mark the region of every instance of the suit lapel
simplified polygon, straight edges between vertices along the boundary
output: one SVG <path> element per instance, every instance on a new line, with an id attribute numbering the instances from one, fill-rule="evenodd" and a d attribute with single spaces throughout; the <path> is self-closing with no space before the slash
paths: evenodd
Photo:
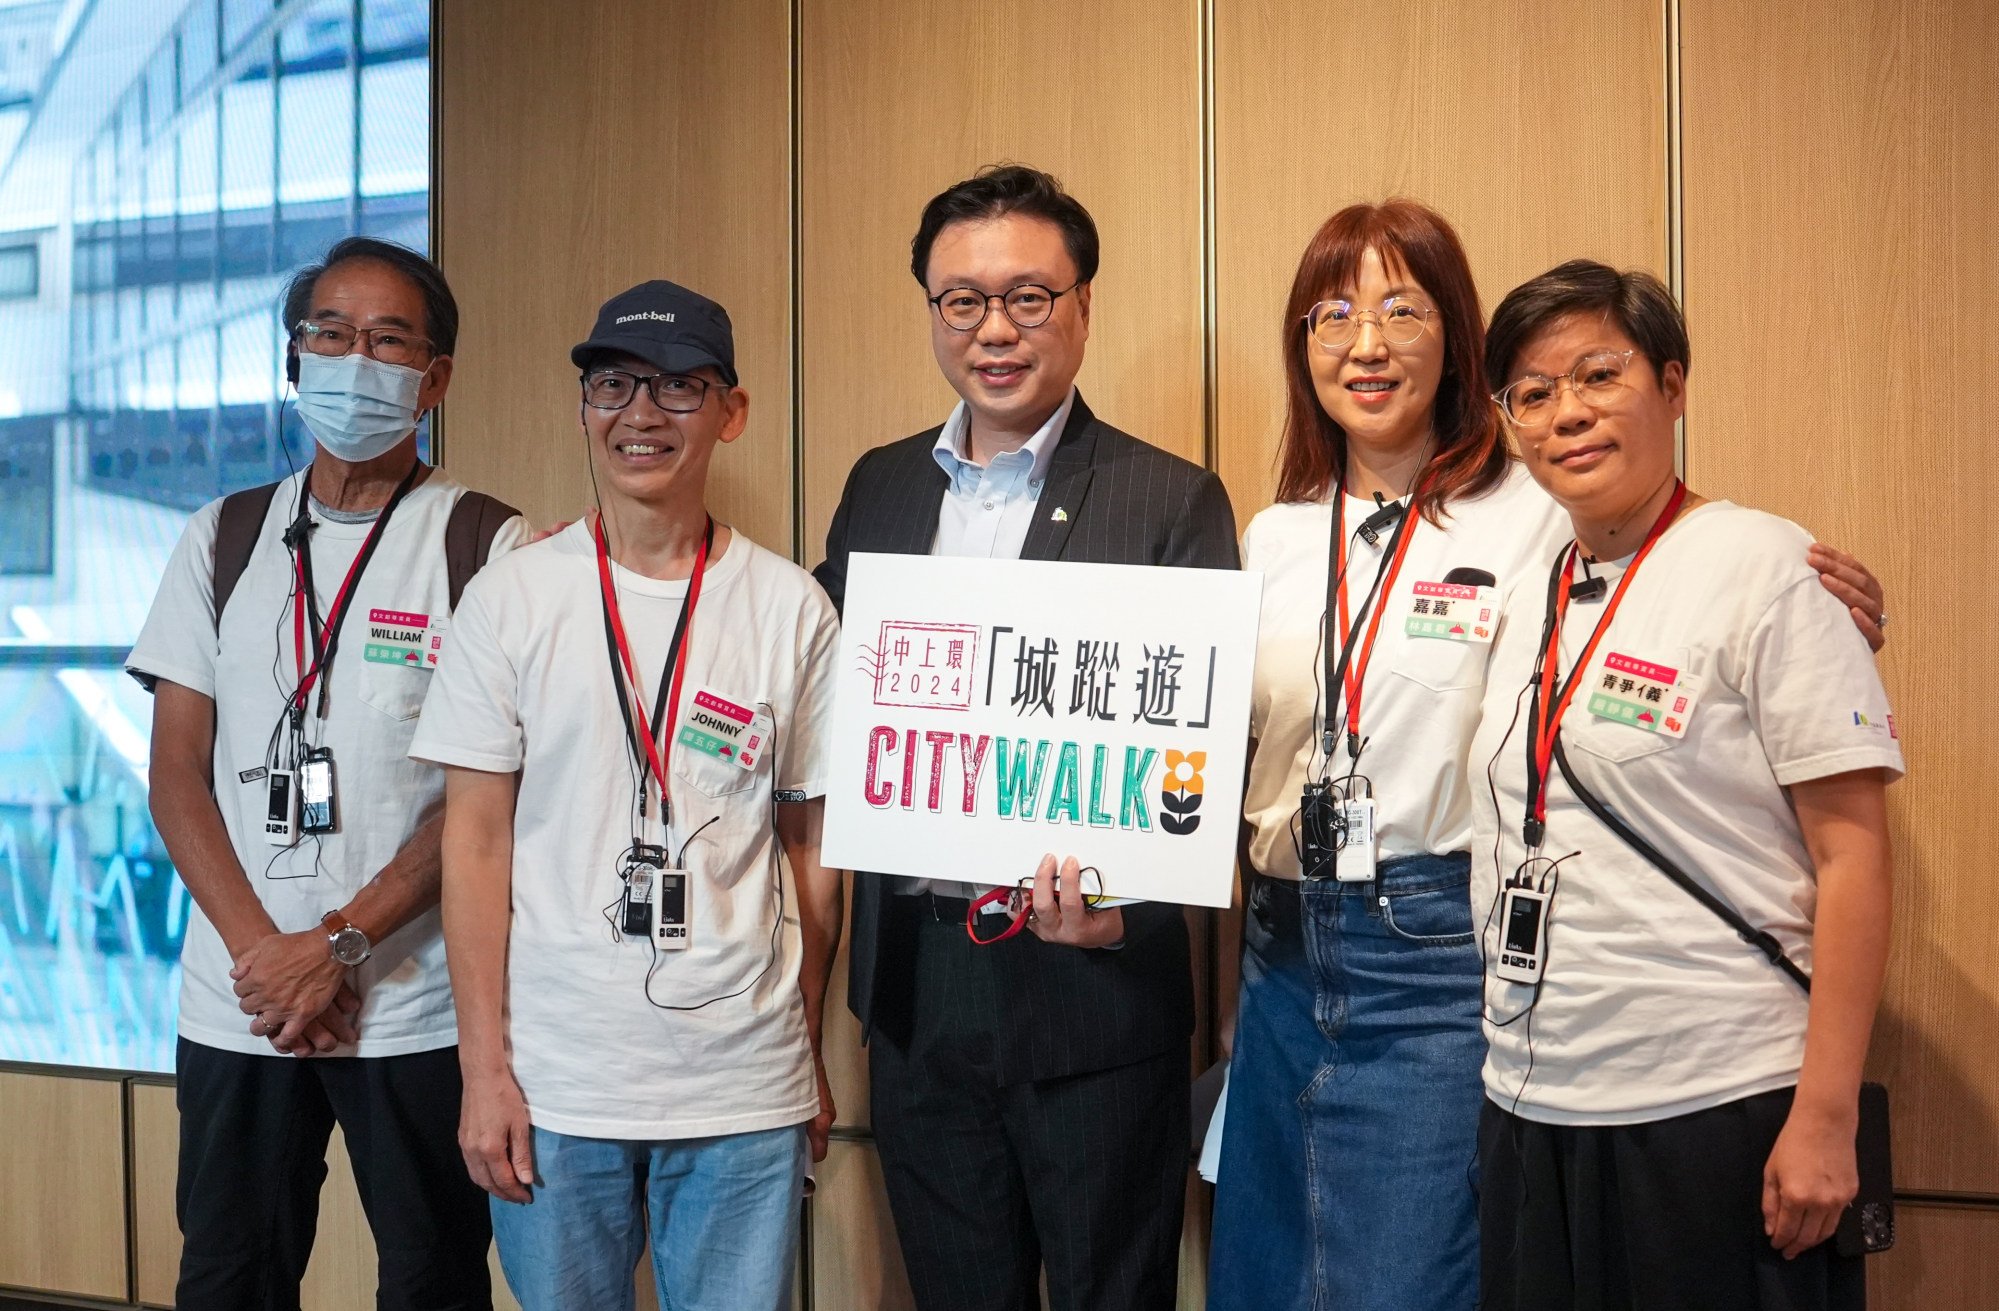
<path id="1" fill-rule="evenodd" d="M 1029 560 L 1059 560 L 1070 532 L 1081 513 L 1094 472 L 1095 419 L 1079 393 L 1049 466 L 1048 474 L 1019 556 Z"/>
<path id="2" fill-rule="evenodd" d="M 870 548 L 884 553 L 929 555 L 935 540 L 942 502 L 949 486 L 949 477 L 934 459 L 930 444 L 924 443 L 913 448 L 908 468 L 897 471 L 897 479 L 903 484 L 903 497 L 897 513 L 884 516 Z"/>

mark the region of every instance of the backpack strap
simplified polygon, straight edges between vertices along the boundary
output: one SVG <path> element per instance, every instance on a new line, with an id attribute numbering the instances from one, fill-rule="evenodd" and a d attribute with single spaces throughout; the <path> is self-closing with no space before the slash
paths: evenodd
<path id="1" fill-rule="evenodd" d="M 467 583 L 488 560 L 492 544 L 500 527 L 521 513 L 513 507 L 481 492 L 469 491 L 461 496 L 450 513 L 445 532 L 445 547 L 450 608 L 455 611 Z"/>
<path id="2" fill-rule="evenodd" d="M 218 517 L 213 558 L 213 611 L 218 631 L 222 613 L 253 553 L 275 492 L 281 484 L 276 482 L 231 493 L 223 499 Z"/>

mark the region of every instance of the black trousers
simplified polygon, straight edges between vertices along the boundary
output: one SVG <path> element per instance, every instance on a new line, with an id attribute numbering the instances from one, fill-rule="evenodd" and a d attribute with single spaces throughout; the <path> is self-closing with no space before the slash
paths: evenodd
<path id="1" fill-rule="evenodd" d="M 989 967 L 965 934 L 963 914 L 931 919 L 915 929 L 911 1036 L 905 1047 L 877 1033 L 870 1044 L 873 1120 L 891 1211 L 917 1305 L 923 1311 L 1033 1311 L 1040 1306 L 1039 1279 L 1045 1262 L 1050 1311 L 1171 1311 L 1175 1298 L 1190 1137 L 1188 1054 L 1181 1049 L 1117 1068 L 1013 1085 L 997 1085 L 993 1055 L 998 998 Z M 909 914 L 926 901 L 897 896 L 896 914 Z"/>
<path id="2" fill-rule="evenodd" d="M 1762 1171 L 1791 1107 L 1793 1090 L 1783 1089 L 1666 1120 L 1624 1126 L 1570 1127 L 1530 1122 L 1486 1101 L 1480 1129 L 1482 1306 L 1487 1311 L 1865 1311 L 1864 1260 L 1838 1256 L 1831 1240 L 1787 1262 L 1763 1234 Z"/>
<path id="3" fill-rule="evenodd" d="M 298 1058 L 231 1053 L 181 1039 L 177 1048 L 180 1149 L 176 1203 L 184 1244 L 175 1304 L 185 1311 L 299 1311 L 299 1286 L 313 1247 L 331 1128 L 339 1122 L 378 1251 L 379 1311 L 490 1311 L 490 1218 L 485 1194 L 469 1180 L 456 1140 L 462 1082 L 455 1047 L 403 1056 L 370 1058 Z"/>

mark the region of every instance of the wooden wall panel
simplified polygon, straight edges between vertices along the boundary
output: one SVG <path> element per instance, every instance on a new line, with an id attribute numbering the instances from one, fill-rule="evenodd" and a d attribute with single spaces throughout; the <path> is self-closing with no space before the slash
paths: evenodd
<path id="1" fill-rule="evenodd" d="M 1077 383 L 1098 414 L 1127 431 L 1200 462 L 1203 456 L 1201 185 L 1198 8 L 1191 0 L 1010 0 L 1004 5 L 918 4 L 903 0 L 804 0 L 801 36 L 801 308 L 805 561 L 822 559 L 825 531 L 854 458 L 867 449 L 942 422 L 956 401 L 930 354 L 928 307 L 909 271 L 909 245 L 924 203 L 937 191 L 988 163 L 1010 159 L 1051 170 L 1090 209 L 1099 227 L 1103 257 L 1095 287 L 1089 352 Z"/>
<path id="2" fill-rule="evenodd" d="M 598 0 L 587 11 L 542 0 L 441 0 L 437 8 L 438 251 L 460 301 L 464 324 L 444 427 L 447 465 L 456 476 L 519 505 L 540 524 L 574 517 L 590 502 L 569 348 L 587 335 L 600 302 L 644 278 L 669 277 L 722 303 L 734 321 L 739 376 L 752 401 L 749 428 L 734 446 L 718 452 L 710 478 L 714 512 L 781 556 L 792 553 L 789 161 L 790 7 L 786 0 Z"/>
<path id="3" fill-rule="evenodd" d="M 139 1302 L 158 1307 L 172 1307 L 182 1243 L 176 1219 L 175 1188 L 177 1173 L 178 1120 L 175 1088 L 169 1084 L 133 1083 L 129 1092 L 129 1116 L 132 1162 L 134 1282 Z"/>
<path id="4" fill-rule="evenodd" d="M 128 1278 L 122 1086 L 116 1080 L 0 1072 L 0 1178 L 6 1181 L 0 1236 L 0 1284 L 105 1298 L 125 1298 Z"/>
<path id="5" fill-rule="evenodd" d="M 829 1144 L 828 1158 L 814 1169 L 818 1187 L 811 1208 L 811 1272 L 814 1311 L 907 1311 L 914 1305 L 894 1235 L 874 1143 L 865 1140 L 835 1139 Z"/>
<path id="6" fill-rule="evenodd" d="M 1274 464 L 1283 418 L 1282 313 L 1299 254 L 1323 219 L 1348 203 L 1407 194 L 1447 215 L 1464 241 L 1488 312 L 1512 285 L 1579 254 L 1664 271 L 1667 255 L 1663 10 L 1658 0 L 1611 0 L 1582 9 L 1560 0 L 1486 6 L 1430 0 L 1395 6 L 1333 6 L 1285 0 L 1235 0 L 1215 7 L 1214 150 L 1218 463 L 1242 523 L 1270 502 L 1275 485 Z"/>
<path id="7" fill-rule="evenodd" d="M 1896 1248 L 1868 1261 L 1870 1307 L 1875 1311 L 1991 1311 L 1999 1285 L 1999 1210 L 1904 1205 L 1898 1208 Z"/>
<path id="8" fill-rule="evenodd" d="M 1689 477 L 1698 489 L 1780 513 L 1866 558 L 1885 583 L 1893 622 L 1883 663 L 1911 776 L 1890 791 L 1898 861 L 1897 931 L 1888 1005 L 1875 1039 L 1876 1065 L 1895 1093 L 1898 1183 L 1905 1188 L 1999 1194 L 1999 985 L 1992 945 L 1999 935 L 1987 814 L 1999 789 L 1999 764 L 1983 725 L 1999 621 L 1988 608 L 1960 604 L 1956 576 L 1994 560 L 1998 469 L 1989 418 L 1999 403 L 1999 363 L 1990 328 L 1999 315 L 1999 170 L 1989 140 L 1999 101 L 1999 10 L 1977 0 L 1832 0 L 1805 22 L 1743 23 L 1738 6 L 1721 0 L 1685 0 L 1686 277 L 1694 356 L 1687 427 Z"/>

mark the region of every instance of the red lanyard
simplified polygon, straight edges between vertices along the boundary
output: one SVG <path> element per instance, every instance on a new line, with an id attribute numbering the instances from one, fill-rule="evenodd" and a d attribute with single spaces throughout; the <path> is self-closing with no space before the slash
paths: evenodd
<path id="1" fill-rule="evenodd" d="M 667 765 L 671 751 L 671 740 L 663 744 L 655 739 L 655 722 L 661 723 L 669 733 L 677 721 L 693 612 L 698 602 L 713 535 L 713 520 L 708 521 L 696 558 L 668 654 L 651 720 L 647 716 L 643 693 L 624 628 L 613 582 L 607 539 L 600 514 L 594 530 L 602 599 L 608 636 L 613 652 L 612 672 L 629 743 L 633 735 L 643 744 L 643 757 L 634 749 L 633 754 L 641 773 L 640 814 L 644 816 L 644 775 L 649 768 L 660 794 L 663 818 L 671 820 Z"/>
<path id="2" fill-rule="evenodd" d="M 303 711 L 314 686 L 329 678 L 338 636 L 349 609 L 355 585 L 371 559 L 394 512 L 414 484 L 417 474 L 425 466 L 416 462 L 395 489 L 351 563 L 323 624 L 317 622 L 317 601 L 311 573 L 309 536 L 301 534 L 293 551 L 294 575 L 293 613 L 294 617 L 295 667 L 299 681 L 289 702 L 294 712 Z M 306 664 L 306 647 L 310 631 L 314 657 L 309 671 Z M 323 685 L 318 714 L 324 719 L 328 702 Z M 308 466 L 302 486 L 310 488 L 311 470 Z"/>
<path id="3" fill-rule="evenodd" d="M 1527 847 L 1538 848 L 1546 825 L 1546 780 L 1561 722 L 1578 686 L 1577 674 L 1588 666 L 1642 564 L 1676 516 L 1687 495 L 1685 484 L 1676 479 L 1674 491 L 1617 584 L 1586 645 L 1557 696 L 1555 679 L 1560 660 L 1561 630 L 1570 598 L 1569 581 L 1580 546 L 1573 542 L 1558 559 L 1545 640 L 1535 677 L 1537 683 L 1530 726 L 1529 802 L 1525 828 Z"/>
<path id="4" fill-rule="evenodd" d="M 1416 505 L 1421 489 L 1411 494 L 1409 506 L 1397 524 L 1388 557 L 1363 603 L 1362 615 L 1367 629 L 1358 649 L 1358 660 L 1348 659 L 1357 627 L 1349 617 L 1344 503 L 1346 498 L 1343 483 L 1334 492 L 1334 583 L 1340 639 L 1339 664 L 1344 673 L 1345 722 L 1349 756 L 1358 757 L 1360 746 L 1360 710 L 1364 680 L 1383 614 L 1415 533 Z M 1329 666 L 1326 691 L 1328 698 L 1327 725 L 1330 730 L 1335 708 L 1331 703 L 1335 678 L 1331 672 L 1332 652 L 1329 642 L 1326 657 Z"/>

